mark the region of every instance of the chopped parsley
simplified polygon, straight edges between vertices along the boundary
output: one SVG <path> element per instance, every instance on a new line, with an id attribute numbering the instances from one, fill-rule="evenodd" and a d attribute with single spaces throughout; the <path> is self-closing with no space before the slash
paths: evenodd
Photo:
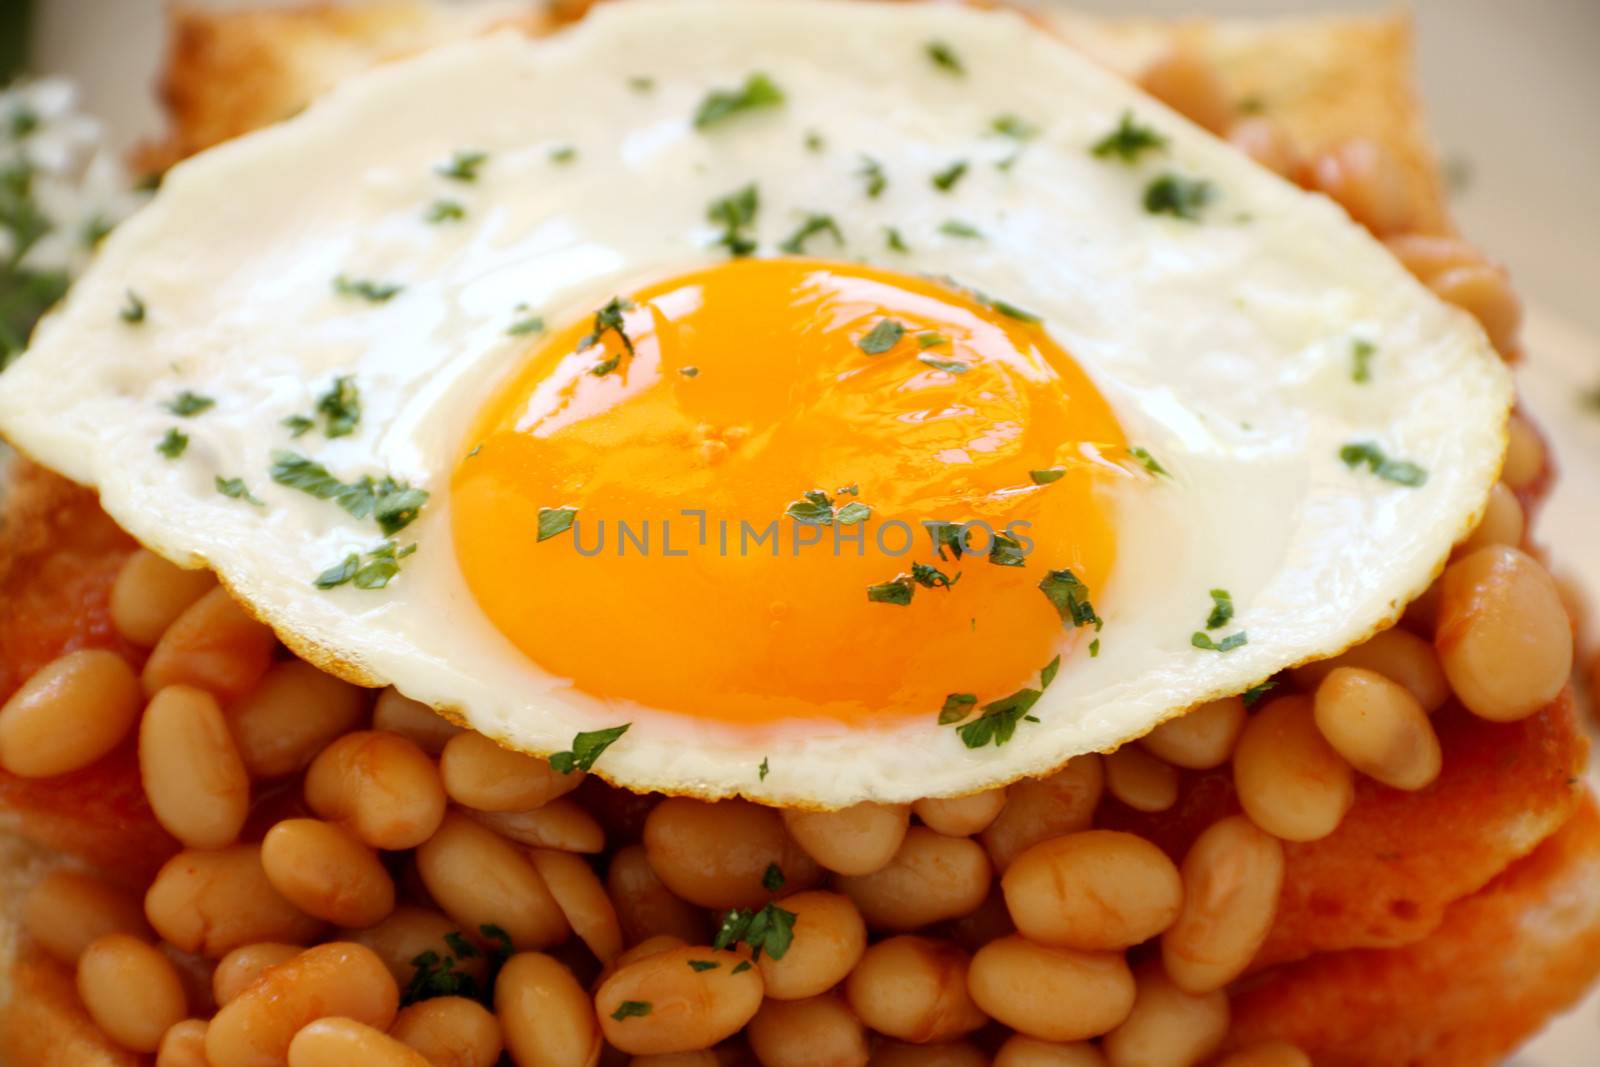
<path id="1" fill-rule="evenodd" d="M 1234 617 L 1234 607 L 1229 590 L 1219 588 L 1210 590 L 1210 595 L 1213 601 L 1213 607 L 1206 621 L 1206 629 L 1211 630 L 1218 629 L 1226 625 Z"/>
<path id="2" fill-rule="evenodd" d="M 83 225 L 81 239 L 84 247 L 92 250 L 96 248 L 111 231 L 114 227 L 113 223 L 102 215 L 97 213 L 90 216 Z"/>
<path id="3" fill-rule="evenodd" d="M 527 314 L 527 305 L 519 305 L 515 310 L 519 316 L 507 329 L 507 334 L 511 336 L 523 336 L 543 332 L 546 324 L 542 316 Z"/>
<path id="4" fill-rule="evenodd" d="M 573 770 L 590 771 L 605 751 L 629 730 L 631 722 L 596 731 L 580 732 L 575 736 L 571 750 L 551 754 L 548 758 L 549 765 L 561 774 L 570 774 Z"/>
<path id="5" fill-rule="evenodd" d="M 129 324 L 139 324 L 145 321 L 147 313 L 147 309 L 143 300 L 132 289 L 126 291 L 125 302 L 119 311 L 119 316 L 122 321 Z"/>
<path id="6" fill-rule="evenodd" d="M 936 331 L 927 331 L 916 335 L 916 341 L 920 349 L 925 349 L 951 343 L 949 337 Z"/>
<path id="7" fill-rule="evenodd" d="M 634 304 L 625 298 L 615 297 L 595 313 L 591 333 L 580 339 L 575 352 L 580 352 L 601 344 L 606 333 L 616 333 L 625 351 L 630 358 L 634 355 L 634 343 L 626 331 L 622 312 L 635 308 Z M 595 376 L 602 377 L 616 369 L 622 357 L 622 353 L 618 353 L 598 363 L 588 372 Z"/>
<path id="8" fill-rule="evenodd" d="M 463 219 L 466 213 L 463 205 L 458 201 L 447 199 L 439 199 L 434 201 L 423 215 L 424 221 L 434 224 L 450 221 L 457 221 Z"/>
<path id="9" fill-rule="evenodd" d="M 804 144 L 807 150 L 813 153 L 819 153 L 825 150 L 826 146 L 826 142 L 823 136 L 817 130 L 809 130 L 805 132 L 804 140 Z"/>
<path id="10" fill-rule="evenodd" d="M 1046 485 L 1059 480 L 1065 475 L 1066 471 L 1065 467 L 1053 467 L 1048 469 L 1036 470 L 1031 470 L 1029 474 L 1032 481 L 1037 485 Z"/>
<path id="11" fill-rule="evenodd" d="M 1371 382 L 1371 363 L 1377 351 L 1376 345 L 1369 340 L 1358 338 L 1351 342 L 1351 380 L 1359 385 Z"/>
<path id="12" fill-rule="evenodd" d="M 969 163 L 965 160 L 956 160 L 944 169 L 935 173 L 931 178 L 932 185 L 941 192 L 949 192 L 969 170 Z"/>
<path id="13" fill-rule="evenodd" d="M 218 474 L 214 479 L 215 488 L 221 494 L 231 499 L 240 500 L 258 507 L 264 507 L 266 503 L 251 494 L 242 478 L 235 477 L 227 479 Z"/>
<path id="14" fill-rule="evenodd" d="M 540 507 L 537 514 L 537 530 L 536 543 L 542 542 L 565 532 L 572 527 L 578 509 L 569 507 L 555 508 Z"/>
<path id="15" fill-rule="evenodd" d="M 1024 323 L 1035 324 L 1042 322 L 1041 316 L 1002 299 L 990 296 L 980 291 L 972 290 L 972 296 L 986 306 L 1008 317 Z"/>
<path id="16" fill-rule="evenodd" d="M 770 902 L 760 910 L 732 909 L 725 916 L 713 940 L 713 947 L 719 951 L 741 941 L 751 949 L 754 957 L 758 960 L 763 953 L 775 960 L 783 958 L 792 943 L 794 922 L 798 916 Z"/>
<path id="17" fill-rule="evenodd" d="M 647 93 L 653 91 L 656 85 L 654 78 L 647 76 L 633 76 L 627 79 L 627 84 L 629 88 L 638 93 Z"/>
<path id="18" fill-rule="evenodd" d="M 965 538 L 962 524 L 948 521 L 925 521 L 923 524 L 929 531 L 933 549 L 941 561 L 946 559 L 945 553 L 946 547 L 950 550 L 954 559 L 959 560 L 962 556 L 965 545 Z"/>
<path id="19" fill-rule="evenodd" d="M 741 88 L 734 90 L 715 90 L 706 96 L 695 113 L 693 123 L 697 129 L 705 130 L 744 112 L 776 107 L 785 101 L 784 93 L 765 73 L 751 73 Z"/>
<path id="20" fill-rule="evenodd" d="M 769 760 L 765 756 L 758 767 L 758 775 L 760 780 L 764 781 L 770 772 Z"/>
<path id="21" fill-rule="evenodd" d="M 400 571 L 400 561 L 416 551 L 415 543 L 400 548 L 394 541 L 388 540 L 365 553 L 349 553 L 338 563 L 320 573 L 313 583 L 317 589 L 330 589 L 349 583 L 366 590 L 385 588 Z"/>
<path id="22" fill-rule="evenodd" d="M 940 725 L 950 725 L 966 719 L 976 705 L 976 695 L 968 693 L 954 693 L 948 694 L 940 711 L 938 720 Z"/>
<path id="23" fill-rule="evenodd" d="M 1121 115 L 1118 126 L 1109 134 L 1094 145 L 1091 150 L 1093 155 L 1099 158 L 1116 158 L 1126 163 L 1135 163 L 1144 152 L 1161 150 L 1167 145 L 1167 139 L 1152 128 L 1136 122 L 1130 110 Z"/>
<path id="24" fill-rule="evenodd" d="M 1376 442 L 1352 442 L 1340 448 L 1339 457 L 1351 470 L 1364 465 L 1379 478 L 1401 486 L 1413 488 L 1422 486 L 1427 481 L 1427 473 L 1422 467 L 1411 461 L 1388 458 Z"/>
<path id="25" fill-rule="evenodd" d="M 944 360 L 925 354 L 918 357 L 919 361 L 932 368 L 938 370 L 956 375 L 965 374 L 970 368 L 970 364 L 961 361 L 951 360 Z"/>
<path id="26" fill-rule="evenodd" d="M 174 460 L 180 457 L 187 448 L 189 441 L 189 436 L 174 427 L 167 430 L 165 435 L 155 447 L 156 451 L 170 460 Z"/>
<path id="27" fill-rule="evenodd" d="M 1026 556 L 1018 540 L 1004 532 L 996 532 L 991 540 L 988 562 L 994 565 L 1012 567 L 1024 567 Z"/>
<path id="28" fill-rule="evenodd" d="M 895 319 L 885 317 L 881 319 L 864 335 L 857 342 L 858 347 L 867 355 L 880 355 L 890 350 L 900 341 L 906 331 L 904 325 Z"/>
<path id="29" fill-rule="evenodd" d="M 1276 687 L 1277 682 L 1269 678 L 1245 690 L 1241 697 L 1245 708 L 1252 708 L 1263 698 L 1268 691 Z"/>
<path id="30" fill-rule="evenodd" d="M 443 954 L 430 948 L 409 961 L 416 970 L 401 993 L 400 1004 L 404 1006 L 438 997 L 459 996 L 484 1002 L 492 1000 L 494 978 L 512 953 L 512 945 L 508 934 L 496 924 L 482 924 L 479 929 L 484 939 L 492 944 L 483 952 L 458 931 L 447 932 L 442 939 L 450 951 Z M 469 973 L 457 969 L 459 962 L 486 955 L 488 966 L 485 983 L 481 984 Z"/>
<path id="31" fill-rule="evenodd" d="M 949 589 L 961 579 L 959 573 L 953 579 L 937 568 L 927 564 L 913 562 L 911 576 L 913 581 L 926 588 L 942 588 Z"/>
<path id="32" fill-rule="evenodd" d="M 975 226 L 962 220 L 952 218 L 944 221 L 939 227 L 939 232 L 948 236 L 965 239 L 983 239 L 983 233 Z"/>
<path id="33" fill-rule="evenodd" d="M 1018 141 L 1026 141 L 1035 138 L 1040 131 L 1038 127 L 1016 115 L 1008 113 L 996 117 L 991 121 L 990 128 L 991 132 Z"/>
<path id="34" fill-rule="evenodd" d="M 448 179 L 464 182 L 472 182 L 477 180 L 479 171 L 488 158 L 487 153 L 474 150 L 456 151 L 448 161 L 438 165 L 435 169 L 438 174 Z"/>
<path id="35" fill-rule="evenodd" d="M 315 422 L 311 417 L 300 414 L 293 414 L 281 419 L 279 424 L 290 430 L 291 437 L 297 438 L 314 428 Z"/>
<path id="36" fill-rule="evenodd" d="M 733 257 L 748 256 L 756 250 L 758 243 L 744 232 L 754 225 L 759 208 L 759 195 L 756 185 L 751 183 L 710 203 L 707 213 L 708 219 L 722 227 L 724 232 L 716 243 L 727 248 Z"/>
<path id="37" fill-rule="evenodd" d="M 910 249 L 899 230 L 892 226 L 885 226 L 885 241 L 887 248 L 891 251 L 902 253 L 909 253 Z"/>
<path id="38" fill-rule="evenodd" d="M 1213 188 L 1209 182 L 1199 179 L 1193 179 L 1171 172 L 1167 172 L 1154 179 L 1146 188 L 1143 199 L 1144 209 L 1151 214 L 1165 214 L 1187 221 L 1199 221 L 1201 209 L 1213 199 Z"/>
<path id="39" fill-rule="evenodd" d="M 414 488 L 387 475 L 379 480 L 365 474 L 358 482 L 346 483 L 334 476 L 321 463 L 287 450 L 277 450 L 272 453 L 271 478 L 275 483 L 304 492 L 319 499 L 332 501 L 353 517 L 359 519 L 373 517 L 384 534 L 391 537 L 414 520 L 430 496 L 426 490 Z"/>
<path id="40" fill-rule="evenodd" d="M 629 1000 L 624 1000 L 611 1015 L 612 1019 L 619 1022 L 631 1017 L 644 1017 L 650 1015 L 653 1005 L 649 1002 Z"/>
<path id="41" fill-rule="evenodd" d="M 697 377 L 699 373 L 699 369 L 694 366 L 688 366 L 678 369 L 681 376 L 688 378 L 693 378 Z"/>
<path id="42" fill-rule="evenodd" d="M 1103 627 L 1103 619 L 1099 617 L 1090 600 L 1088 586 L 1069 569 L 1050 570 L 1037 586 L 1056 609 L 1064 625 L 1075 627 L 1092 626 L 1096 632 Z"/>
<path id="43" fill-rule="evenodd" d="M 900 606 L 908 606 L 912 601 L 915 587 L 909 574 L 901 573 L 889 581 L 867 587 L 867 598 L 869 602 L 890 604 Z"/>
<path id="44" fill-rule="evenodd" d="M 1158 476 L 1170 476 L 1168 471 L 1158 462 L 1148 450 L 1140 446 L 1129 446 L 1128 453 L 1150 473 Z"/>
<path id="45" fill-rule="evenodd" d="M 359 425 L 361 417 L 361 406 L 359 392 L 352 376 L 337 376 L 328 390 L 318 398 L 315 410 L 324 420 L 324 433 L 329 439 L 350 435 Z"/>
<path id="46" fill-rule="evenodd" d="M 333 280 L 333 288 L 337 294 L 356 297 L 375 303 L 385 303 L 403 290 L 403 286 L 396 283 L 382 283 L 367 279 L 354 279 L 341 273 Z"/>
<path id="47" fill-rule="evenodd" d="M 1060 668 L 1061 657 L 1058 653 L 1040 672 L 1040 683 L 1041 689 L 1047 689 L 1053 682 Z"/>
<path id="48" fill-rule="evenodd" d="M 866 195 L 870 198 L 878 198 L 888 186 L 888 180 L 880 163 L 876 160 L 870 157 L 863 156 L 861 165 L 856 174 L 862 178 L 865 184 Z"/>
<path id="49" fill-rule="evenodd" d="M 839 245 L 844 243 L 844 238 L 833 217 L 827 214 L 813 213 L 807 216 L 796 230 L 780 244 L 780 250 L 790 254 L 801 254 L 806 241 L 820 233 L 829 233 Z"/>
<path id="50" fill-rule="evenodd" d="M 215 400 L 211 397 L 195 393 L 186 389 L 178 394 L 175 398 L 164 405 L 168 411 L 181 417 L 193 417 L 215 406 Z"/>
<path id="51" fill-rule="evenodd" d="M 925 53 L 935 66 L 953 75 L 964 75 L 966 71 L 964 65 L 957 54 L 949 44 L 940 40 L 933 40 L 926 43 L 925 48 Z"/>
<path id="52" fill-rule="evenodd" d="M 1214 640 L 1206 633 L 1202 631 L 1195 631 L 1190 638 L 1192 646 L 1199 649 L 1225 653 L 1247 644 L 1248 639 L 1246 631 L 1240 631 L 1225 637 L 1219 642 Z"/>
<path id="53" fill-rule="evenodd" d="M 805 491 L 802 498 L 791 503 L 783 513 L 804 525 L 830 526 L 836 523 L 841 526 L 855 525 L 866 520 L 871 514 L 870 506 L 854 501 L 835 509 L 833 499 L 819 488 Z M 850 491 L 854 494 L 855 488 L 851 487 Z"/>
<path id="54" fill-rule="evenodd" d="M 734 967 L 730 973 L 734 975 L 743 973 L 752 969 L 752 964 L 748 961 L 742 961 Z"/>
<path id="55" fill-rule="evenodd" d="M 1043 694 L 1041 689 L 1024 688 L 1008 696 L 984 705 L 979 717 L 957 727 L 957 734 L 968 749 L 982 748 L 992 744 L 997 747 L 1004 745 L 1014 736 L 1018 724 L 1023 721 L 1038 722 L 1029 712 Z"/>
<path id="56" fill-rule="evenodd" d="M 777 863 L 770 863 L 763 874 L 762 883 L 764 888 L 769 892 L 775 893 L 781 890 L 786 883 L 786 879 L 781 869 Z"/>
<path id="57" fill-rule="evenodd" d="M 716 961 L 691 959 L 686 962 L 692 971 L 700 973 L 720 968 L 720 963 Z"/>
<path id="58" fill-rule="evenodd" d="M 577 149 L 571 145 L 561 145 L 551 149 L 548 156 L 550 162 L 554 164 L 564 164 L 574 161 L 577 157 Z"/>

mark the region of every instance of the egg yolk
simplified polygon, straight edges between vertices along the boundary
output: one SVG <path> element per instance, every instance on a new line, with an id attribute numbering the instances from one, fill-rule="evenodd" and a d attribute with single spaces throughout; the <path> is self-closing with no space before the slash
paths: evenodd
<path id="1" fill-rule="evenodd" d="M 740 259 L 644 288 L 534 342 L 519 370 L 491 397 L 466 440 L 452 480 L 452 525 L 456 554 L 470 590 L 501 633 L 536 663 L 588 693 L 708 719 L 756 724 L 799 718 L 856 722 L 937 714 L 949 694 L 972 694 L 980 704 L 1031 684 L 1059 651 L 1094 634 L 1062 613 L 1042 588 L 1069 569 L 1091 601 L 1110 571 L 1116 545 L 1099 484 L 1121 474 L 1127 447 L 1110 407 L 1076 363 L 1025 312 L 943 283 L 857 265 L 804 259 Z"/>

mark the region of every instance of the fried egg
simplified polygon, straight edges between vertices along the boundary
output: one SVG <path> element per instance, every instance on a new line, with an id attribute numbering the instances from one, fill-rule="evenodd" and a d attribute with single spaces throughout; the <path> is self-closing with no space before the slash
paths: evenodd
<path id="1" fill-rule="evenodd" d="M 183 564 L 208 566 L 296 652 L 362 684 L 390 684 L 520 751 L 564 756 L 630 788 L 821 807 L 973 792 L 1117 746 L 1198 702 L 1247 690 L 1287 666 L 1336 653 L 1395 618 L 1474 523 L 1499 470 L 1512 385 L 1477 325 L 1435 299 L 1335 205 L 1290 186 L 1011 14 L 907 4 L 640 2 L 601 7 L 576 27 L 538 42 L 507 35 L 456 45 L 350 80 L 295 118 L 176 166 L 151 204 L 121 228 L 0 385 L 0 430 L 30 456 L 99 491 L 104 508 L 147 546 Z"/>

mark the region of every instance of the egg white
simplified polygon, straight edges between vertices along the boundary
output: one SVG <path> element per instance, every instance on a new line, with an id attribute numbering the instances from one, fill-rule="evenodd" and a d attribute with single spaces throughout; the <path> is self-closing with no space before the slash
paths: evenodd
<path id="1" fill-rule="evenodd" d="M 601 7 L 577 27 L 539 42 L 504 36 L 457 45 L 350 80 L 296 118 L 176 166 L 151 205 L 119 229 L 20 362 L 0 378 L 0 431 L 38 460 L 100 491 L 103 506 L 139 540 L 176 561 L 213 566 L 238 596 L 311 661 L 365 684 L 391 683 L 517 748 L 540 754 L 568 749 L 576 732 L 632 722 L 595 770 L 627 787 L 821 806 L 964 793 L 1056 767 L 1075 754 L 1112 748 L 1194 703 L 1242 690 L 1288 665 L 1337 652 L 1385 623 L 1425 586 L 1479 511 L 1500 465 L 1511 380 L 1474 322 L 1437 301 L 1331 202 L 1296 190 L 1013 15 L 905 4 L 637 2 Z M 463 433 L 527 343 L 505 333 L 523 305 L 557 323 L 583 316 L 612 294 L 721 259 L 706 203 L 754 180 L 764 201 L 757 232 L 765 255 L 811 210 L 833 214 L 846 241 L 817 240 L 807 251 L 955 278 L 1035 311 L 1111 400 L 1130 441 L 1146 446 L 1171 474 L 1116 495 L 1118 566 L 1095 602 L 1106 622 L 1097 659 L 1080 646 L 1009 745 L 970 750 L 929 714 L 876 730 L 803 722 L 746 730 L 586 695 L 523 657 L 483 616 L 463 582 L 451 550 L 449 479 Z M 272 450 L 306 451 L 343 477 L 388 473 L 430 490 L 432 499 L 401 538 L 420 545 L 388 590 L 314 590 L 310 580 L 346 553 L 378 542 L 375 527 L 268 479 Z M 278 420 L 304 411 L 338 374 L 355 375 L 364 407 L 361 429 L 347 438 L 290 440 Z M 760 70 L 785 90 L 787 103 L 701 132 L 690 120 L 708 91 L 735 87 Z M 1145 184 L 1164 169 L 1212 182 L 1217 194 L 1199 223 L 1148 214 L 1141 204 Z M 1167 151 L 1130 167 L 1089 153 L 1126 111 L 1167 136 Z M 1424 487 L 1400 488 L 1339 462 L 1340 445 L 1368 439 L 1428 470 Z M 1225 655 L 1193 648 L 1216 586 L 1230 589 L 1249 643 Z M 403 284 L 400 295 L 378 305 L 333 294 L 336 274 Z M 1008 168 L 995 167 L 1020 146 L 989 131 L 998 115 L 1015 114 L 1041 128 Z M 490 154 L 475 183 L 449 182 L 435 166 L 463 148 Z M 1349 345 L 1359 336 L 1379 344 L 1370 384 L 1351 382 Z M 214 409 L 180 420 L 161 406 L 183 388 L 216 397 Z M 878 159 L 891 183 L 880 198 L 863 195 L 861 156 Z M 153 446 L 171 425 L 191 435 L 187 454 L 169 462 Z M 929 62 L 928 41 L 949 41 L 966 67 L 959 76 Z M 436 226 L 421 216 L 435 198 L 460 200 L 465 218 Z M 929 176 L 959 158 L 972 170 L 950 193 L 934 189 Z M 263 508 L 217 494 L 215 477 L 242 477 Z M 131 289 L 146 303 L 146 321 L 130 326 L 116 314 Z M 951 217 L 978 227 L 981 241 L 941 234 Z M 913 252 L 888 251 L 883 227 L 896 226 Z M 689 616 L 662 626 L 718 624 Z"/>

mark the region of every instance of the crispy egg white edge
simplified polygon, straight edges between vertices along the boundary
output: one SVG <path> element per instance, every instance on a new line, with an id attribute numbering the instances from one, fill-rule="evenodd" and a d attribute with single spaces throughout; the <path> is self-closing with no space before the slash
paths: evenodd
<path id="1" fill-rule="evenodd" d="M 628 787 L 824 807 L 965 793 L 1055 768 L 1077 753 L 1108 750 L 1192 705 L 1239 691 L 1291 664 L 1334 654 L 1387 624 L 1433 579 L 1453 543 L 1473 526 L 1500 466 L 1511 379 L 1472 320 L 1438 302 L 1335 206 L 1294 189 L 1009 13 L 811 1 L 761 5 L 633 3 L 600 9 L 575 28 L 539 43 L 503 38 L 458 45 L 351 80 L 297 118 L 177 166 L 153 205 L 109 237 L 97 262 L 0 383 L 0 427 L 27 454 L 100 492 L 105 508 L 140 541 L 183 564 L 207 564 L 300 655 L 364 685 L 389 682 L 513 747 L 542 754 L 567 748 L 575 731 L 634 722 L 595 770 Z M 231 201 L 258 170 L 301 195 L 316 191 L 323 172 L 284 164 L 366 136 L 384 114 L 400 123 L 397 155 L 423 139 L 436 159 L 447 139 L 401 119 L 472 100 L 472 85 L 520 86 L 530 99 L 583 97 L 611 106 L 602 89 L 634 72 L 656 75 L 662 87 L 638 106 L 618 155 L 639 154 L 638 174 L 677 164 L 674 145 L 717 160 L 682 228 L 645 236 L 635 262 L 592 262 L 546 314 L 575 316 L 613 291 L 707 262 L 704 202 L 740 184 L 787 137 L 798 165 L 806 125 L 871 133 L 878 122 L 906 137 L 898 163 L 946 161 L 950 122 L 969 124 L 951 144 L 979 144 L 976 107 L 1025 113 L 1048 127 L 1002 187 L 969 176 L 950 198 L 911 194 L 910 213 L 925 233 L 941 211 L 991 225 L 995 248 L 927 247 L 909 267 L 952 274 L 1044 313 L 1051 333 L 1089 370 L 1135 442 L 1150 446 L 1174 477 L 1116 489 L 1119 566 L 1096 602 L 1107 620 L 1101 657 L 1090 661 L 1080 640 L 1028 723 L 1006 747 L 969 751 L 929 713 L 877 732 L 817 723 L 747 731 L 571 693 L 527 663 L 492 679 L 477 670 L 519 655 L 481 616 L 452 564 L 447 484 L 466 419 L 513 363 L 508 346 L 476 318 L 456 370 L 411 364 L 371 388 L 372 439 L 305 448 L 337 469 L 363 458 L 428 487 L 434 498 L 405 536 L 423 546 L 388 594 L 316 593 L 293 556 L 260 559 L 280 535 L 310 530 L 319 570 L 336 546 L 376 542 L 327 505 L 270 485 L 263 465 L 227 469 L 262 423 L 303 406 L 365 329 L 353 311 L 311 317 L 305 335 L 330 348 L 324 365 L 295 350 L 313 381 L 273 382 L 194 421 L 149 415 L 158 399 L 206 379 L 144 373 L 171 348 L 204 366 L 205 346 L 250 352 L 253 307 L 243 291 L 196 323 L 165 321 L 207 242 L 231 238 L 207 218 L 249 228 Z M 1127 109 L 1172 139 L 1167 164 L 1215 182 L 1228 216 L 1199 225 L 1141 215 L 1136 200 L 1152 171 L 1087 160 L 1085 149 Z M 734 85 L 758 68 L 791 90 L 784 114 L 740 119 L 707 147 L 686 122 L 705 90 Z M 353 234 L 333 234 L 245 248 L 282 272 L 216 281 L 260 283 L 263 307 L 279 299 L 305 252 L 319 269 L 362 257 Z M 1428 485 L 1405 491 L 1345 470 L 1334 454 L 1338 440 L 1361 436 L 1429 467 Z M 1209 608 L 1207 586 L 1231 587 L 1251 643 L 1223 657 L 1187 647 Z M 1382 332 L 1384 389 L 1354 392 L 1343 377 L 1351 331 Z M 388 633 L 411 592 L 450 627 L 445 655 Z M 175 421 L 193 433 L 198 476 L 149 460 L 150 434 Z M 782 209 L 833 208 L 854 185 L 852 151 Z M 589 116 L 574 108 L 538 135 L 539 116 L 479 121 L 472 131 L 551 142 Z M 886 116 L 837 115 L 803 90 L 820 86 L 901 106 Z M 266 516 L 208 492 L 212 472 L 246 479 L 273 504 Z M 428 290 L 415 308 L 395 300 L 385 339 L 443 322 Z M 150 291 L 150 319 L 133 338 L 114 312 L 133 280 Z M 961 80 L 930 68 L 921 46 L 934 37 L 952 41 L 969 64 Z M 1046 258 L 1026 230 L 1065 219 L 1076 226 Z M 764 209 L 760 238 L 770 248 L 794 223 L 775 203 Z M 1269 382 L 1230 345 L 1287 355 Z M 410 180 L 397 165 L 356 177 L 385 195 Z M 479 278 L 450 277 L 450 296 L 498 289 L 494 270 Z M 1261 528 L 1278 538 L 1267 552 L 1239 551 L 1240 538 Z M 1184 361 L 1151 367 L 1144 352 L 1181 350 Z M 1224 317 L 1209 285 L 1234 280 Z M 490 257 L 501 274 L 520 265 L 497 245 Z M 486 247 L 506 234 L 482 230 L 458 239 Z M 400 227 L 392 212 L 376 220 L 380 243 Z M 570 268 L 583 243 L 559 247 Z"/>

